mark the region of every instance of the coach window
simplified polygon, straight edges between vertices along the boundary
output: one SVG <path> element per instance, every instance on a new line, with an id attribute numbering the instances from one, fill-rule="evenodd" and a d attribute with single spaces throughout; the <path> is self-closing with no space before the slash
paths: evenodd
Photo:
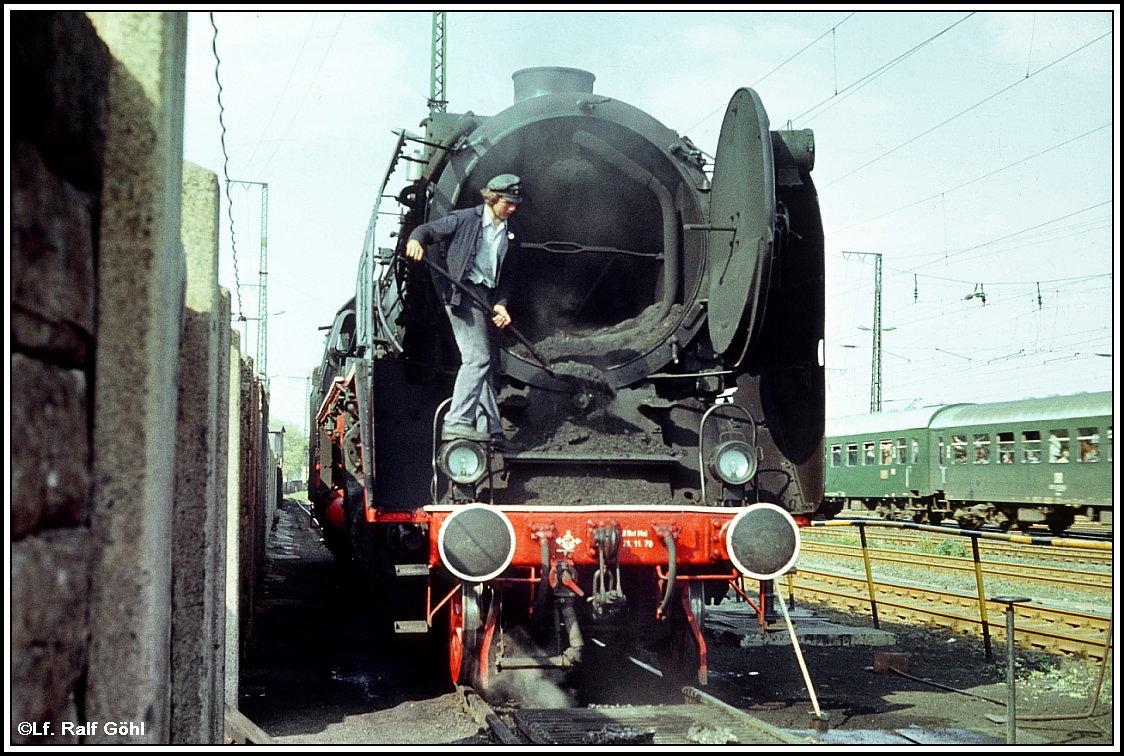
<path id="1" fill-rule="evenodd" d="M 939 460 L 939 464 L 943 466 L 946 462 L 946 454 L 945 445 L 944 441 L 943 436 L 938 437 Z"/>
<path id="2" fill-rule="evenodd" d="M 974 464 L 988 464 L 990 461 L 990 438 L 989 434 L 974 434 L 973 438 L 974 454 Z"/>
<path id="3" fill-rule="evenodd" d="M 831 444 L 831 467 L 840 467 L 842 464 L 842 446 L 839 444 Z"/>
<path id="4" fill-rule="evenodd" d="M 1078 434 L 1077 439 L 1079 451 L 1079 461 L 1083 463 L 1099 461 L 1100 451 L 1099 452 L 1100 438 L 1097 429 L 1092 427 L 1078 428 Z"/>
<path id="5" fill-rule="evenodd" d="M 891 439 L 880 440 L 880 447 L 881 465 L 889 465 L 893 463 L 893 443 Z"/>
<path id="6" fill-rule="evenodd" d="M 1039 431 L 1024 431 L 1022 434 L 1023 463 L 1036 464 L 1040 463 L 1040 451 L 1041 435 Z"/>
<path id="7" fill-rule="evenodd" d="M 999 464 L 1013 464 L 1015 452 L 1014 432 L 997 432 L 998 460 Z"/>
<path id="8" fill-rule="evenodd" d="M 1050 431 L 1049 444 L 1049 459 L 1050 463 L 1068 463 L 1070 460 L 1070 443 L 1069 434 L 1066 429 L 1055 429 Z"/>
<path id="9" fill-rule="evenodd" d="M 907 464 L 907 455 L 906 438 L 897 438 L 897 460 L 898 464 Z"/>
<path id="10" fill-rule="evenodd" d="M 1110 464 L 1113 460 L 1113 448 L 1112 444 L 1113 440 L 1113 429 L 1111 425 L 1106 428 L 1106 459 Z"/>
<path id="11" fill-rule="evenodd" d="M 917 437 L 913 437 L 911 443 L 911 459 L 913 464 L 919 463 L 919 441 Z"/>
<path id="12" fill-rule="evenodd" d="M 876 464 L 875 449 L 874 441 L 863 442 L 863 466 L 872 466 Z"/>
<path id="13" fill-rule="evenodd" d="M 967 464 L 967 441 L 965 435 L 953 434 L 951 445 L 951 450 L 952 464 L 957 465 Z"/>
<path id="14" fill-rule="evenodd" d="M 846 445 L 847 453 L 847 466 L 858 466 L 858 450 L 857 443 L 849 443 Z"/>

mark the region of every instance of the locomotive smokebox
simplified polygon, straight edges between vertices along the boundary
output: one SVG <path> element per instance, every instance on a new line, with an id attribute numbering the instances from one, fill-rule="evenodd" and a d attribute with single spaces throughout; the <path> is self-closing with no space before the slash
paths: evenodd
<path id="1" fill-rule="evenodd" d="M 520 329 L 550 364 L 585 366 L 598 374 L 598 381 L 618 389 L 648 375 L 675 358 L 677 345 L 687 343 L 706 322 L 694 304 L 705 279 L 705 235 L 683 233 L 682 224 L 702 223 L 706 217 L 706 178 L 699 160 L 690 157 L 690 143 L 645 113 L 618 100 L 593 94 L 594 74 L 575 68 L 544 67 L 519 70 L 513 76 L 516 104 L 481 123 L 467 136 L 465 148 L 454 151 L 437 181 L 430 218 L 480 203 L 479 191 L 494 176 L 511 172 L 522 178 L 527 196 L 515 219 L 522 232 L 522 251 L 510 307 Z M 549 389 L 563 389 L 519 343 L 505 339 L 502 371 L 517 380 Z"/>
<path id="2" fill-rule="evenodd" d="M 519 70 L 512 74 L 514 85 L 514 102 L 518 103 L 531 98 L 549 94 L 575 92 L 588 94 L 593 92 L 595 75 L 585 70 L 565 67 L 534 67 Z"/>

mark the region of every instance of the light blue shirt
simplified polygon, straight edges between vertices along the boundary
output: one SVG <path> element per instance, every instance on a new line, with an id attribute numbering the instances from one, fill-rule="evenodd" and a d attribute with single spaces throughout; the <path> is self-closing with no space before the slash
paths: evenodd
<path id="1" fill-rule="evenodd" d="M 503 221 L 497 227 L 493 222 L 491 208 L 486 205 L 482 217 L 482 239 L 481 244 L 469 269 L 466 276 L 469 281 L 492 288 L 496 287 L 498 272 L 507 249 L 508 238 L 507 231 L 507 222 Z"/>

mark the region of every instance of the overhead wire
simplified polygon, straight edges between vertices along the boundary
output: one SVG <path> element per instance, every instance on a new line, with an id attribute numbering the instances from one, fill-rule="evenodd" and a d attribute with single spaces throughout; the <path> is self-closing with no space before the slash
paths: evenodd
<path id="1" fill-rule="evenodd" d="M 904 271 L 911 273 L 931 265 L 946 261 L 951 258 L 998 243 L 1005 240 L 1020 236 L 1030 231 L 1048 226 L 1062 220 L 1112 204 L 1112 200 L 1106 200 L 1043 222 L 1005 235 L 991 240 L 960 249 L 946 255 L 941 259 L 919 264 Z"/>
<path id="2" fill-rule="evenodd" d="M 225 110 L 222 101 L 222 93 L 223 89 L 219 74 L 220 60 L 217 48 L 218 31 L 213 12 L 209 12 L 208 16 L 213 29 L 212 50 L 215 61 L 215 78 L 217 86 L 217 99 L 219 108 L 220 138 L 220 143 L 223 156 L 223 169 L 227 202 L 227 210 L 230 227 L 231 243 L 235 281 L 235 292 L 238 305 L 238 320 L 246 320 L 243 310 L 233 214 L 230 190 L 231 180 L 229 174 L 229 156 L 226 144 L 226 128 L 224 118 Z"/>
<path id="3" fill-rule="evenodd" d="M 837 232 L 854 228 L 926 202 L 942 197 L 1003 172 L 1027 163 L 1037 158 L 1110 127 L 1112 123 L 1107 123 L 1047 148 L 1039 152 L 1028 156 L 976 177 L 958 185 L 898 207 L 884 213 L 835 229 Z"/>
<path id="4" fill-rule="evenodd" d="M 1019 281 L 990 281 L 977 278 L 969 280 L 952 278 L 929 273 L 916 273 L 921 266 L 913 268 L 903 268 L 884 264 L 883 269 L 886 276 L 884 286 L 900 275 L 915 275 L 931 281 L 940 281 L 971 285 L 977 283 L 983 283 L 988 286 L 1030 286 L 1038 284 L 1055 283 L 1071 281 L 1078 282 L 1112 278 L 1112 273 L 1086 275 L 1059 279 L 1038 279 Z M 838 290 L 831 294 L 833 298 L 845 296 L 871 287 L 871 281 L 863 284 L 857 284 L 849 289 Z M 1089 229 L 1079 230 L 1057 237 L 1059 239 L 1077 236 L 1094 231 L 1101 230 L 1107 226 L 1099 226 Z M 1016 232 L 1012 236 L 1016 235 L 1022 232 Z"/>
<path id="5" fill-rule="evenodd" d="M 792 120 L 799 121 L 812 112 L 834 100 L 839 99 L 821 112 L 808 118 L 804 123 L 809 123 L 840 102 L 849 97 L 878 78 L 882 75 L 976 14 L 972 12 L 940 31 L 910 49 L 839 91 L 830 96 Z"/>
<path id="6" fill-rule="evenodd" d="M 904 333 L 921 324 L 931 329 L 933 323 L 942 324 L 938 331 L 952 336 L 962 332 L 968 322 L 980 333 L 989 333 L 999 338 L 986 345 L 975 347 L 952 347 L 960 358 L 974 362 L 972 378 L 1003 376 L 1000 363 L 1013 362 L 1012 370 L 1025 369 L 1028 361 L 1085 360 L 1111 352 L 1112 328 L 1109 322 L 1078 331 L 1061 327 L 1063 323 L 1086 323 L 1086 319 L 1076 314 L 1083 305 L 1063 304 L 1062 295 L 1068 288 L 1087 295 L 1101 290 L 1083 285 L 1090 280 L 1104 280 L 1104 275 L 1052 280 L 1050 290 L 1044 293 L 1051 299 L 1047 306 L 1026 308 L 1026 301 L 1034 296 L 1030 291 L 1020 295 L 989 298 L 986 305 L 965 302 L 962 296 L 945 298 L 939 312 L 929 310 L 910 318 L 910 309 L 899 310 L 893 326 L 883 330 Z M 911 387 L 938 384 L 961 375 L 963 367 L 939 356 L 937 347 L 916 347 L 907 339 L 907 345 L 893 347 L 909 356 L 898 355 L 887 348 L 883 352 L 909 361 L 909 367 L 887 363 L 887 371 L 893 378 L 886 383 L 907 392 Z M 866 301 L 851 309 L 857 320 L 869 315 Z M 924 354 L 936 349 L 928 358 Z"/>
<path id="7" fill-rule="evenodd" d="M 822 188 L 826 189 L 836 184 L 931 133 L 1027 81 L 1032 77 L 1042 73 L 1104 38 L 1112 36 L 1110 31 L 1090 41 L 1023 78 L 1015 81 L 956 114 L 912 137 L 906 141 L 837 178 Z"/>
<path id="8" fill-rule="evenodd" d="M 335 42 L 343 22 L 348 12 L 344 12 L 335 30 L 331 36 L 331 40 L 318 66 L 311 79 L 301 100 L 280 139 L 277 140 L 277 144 L 259 173 L 263 173 L 277 153 L 280 147 L 296 120 L 308 96 L 320 73 Z"/>
<path id="9" fill-rule="evenodd" d="M 798 51 L 751 84 L 750 87 L 755 87 L 776 72 L 810 48 L 829 34 L 833 35 L 836 29 L 856 15 L 857 12 L 852 12 L 841 21 L 833 26 L 828 30 L 810 42 Z M 692 126 L 687 129 L 684 133 L 690 133 L 727 107 L 727 103 L 723 102 L 720 106 Z"/>
<path id="10" fill-rule="evenodd" d="M 1018 237 L 1023 236 L 1036 229 L 1043 228 L 1077 214 L 1090 210 L 1108 203 L 1101 203 L 1070 214 L 1064 215 L 1047 222 L 1030 227 L 1014 233 L 957 251 L 944 257 L 943 260 L 947 260 L 951 257 L 967 253 L 974 250 L 1001 243 L 1004 241 Z M 972 15 L 970 14 L 941 32 L 928 39 L 906 53 L 869 74 L 843 90 L 849 92 L 857 91 L 858 86 L 868 83 L 889 68 L 920 49 L 968 18 Z M 912 139 L 855 169 L 849 173 L 837 179 L 826 186 L 830 186 L 877 161 L 901 148 L 913 141 L 931 132 L 963 114 L 971 110 L 1014 86 L 1014 83 L 973 106 L 957 115 L 952 117 L 912 138 Z M 989 173 L 953 188 L 951 192 L 987 177 L 1008 169 L 1023 162 L 1056 149 L 1061 146 L 1085 137 L 1102 129 L 1106 128 L 1106 126 L 1101 126 L 1086 133 L 1029 157 L 995 171 Z M 1026 78 L 1046 70 L 1098 41 L 1109 35 L 1105 34 L 1090 41 L 1052 62 L 1035 72 L 1031 73 L 1028 65 L 1028 69 Z M 909 274 L 920 275 L 926 277 L 930 277 L 929 274 L 922 273 L 918 274 L 915 272 L 919 269 L 940 261 L 931 261 L 931 262 L 920 265 L 910 269 L 899 269 L 891 268 L 889 269 L 901 274 Z M 825 103 L 837 98 L 833 96 L 815 106 L 807 111 L 796 119 L 797 120 L 814 111 Z M 944 193 L 940 193 L 903 207 L 909 207 L 915 204 L 919 204 L 937 197 L 943 196 Z M 1090 229 L 1086 228 L 1065 236 L 1077 235 L 1095 229 Z M 883 217 L 897 211 L 889 211 L 891 212 L 875 217 L 878 218 Z M 847 228 L 862 224 L 858 223 Z M 1040 282 L 1034 282 L 1036 286 Z"/>
<path id="11" fill-rule="evenodd" d="M 971 284 L 980 283 L 979 278 L 969 281 L 958 280 L 927 273 L 917 273 L 920 269 L 978 249 L 995 245 L 1020 237 L 1024 237 L 1024 243 L 1042 243 L 1026 240 L 1026 235 L 1038 229 L 1044 229 L 1062 220 L 1111 204 L 1111 201 L 1105 201 L 1011 233 L 998 238 L 949 253 L 939 260 L 931 260 L 913 267 L 902 268 L 889 265 L 883 268 L 889 274 L 887 282 L 898 275 L 919 275 L 929 280 L 948 281 Z M 1038 239 L 1054 241 L 1081 235 L 1111 227 L 1111 220 L 1106 227 L 1105 221 L 1093 220 L 1040 234 Z M 1046 279 L 1035 279 L 1034 281 L 1016 282 L 994 282 L 987 285 L 1027 286 L 1034 284 L 1046 283 Z M 1092 276 L 1075 277 L 1078 281 L 1092 280 L 1098 278 L 1111 277 L 1111 274 L 1100 274 Z M 833 293 L 832 297 L 843 296 L 866 287 L 859 287 Z"/>
<path id="12" fill-rule="evenodd" d="M 253 150 L 246 163 L 248 169 L 262 144 L 266 135 L 276 116 L 284 99 L 304 51 L 307 45 L 320 12 L 315 12 L 300 49 L 297 53 L 285 84 L 274 108 Z"/>

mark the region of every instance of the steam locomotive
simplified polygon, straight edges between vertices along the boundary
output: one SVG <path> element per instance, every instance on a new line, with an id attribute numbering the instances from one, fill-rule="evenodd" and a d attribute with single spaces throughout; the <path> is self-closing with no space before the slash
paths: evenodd
<path id="1" fill-rule="evenodd" d="M 341 557 L 361 565 L 397 634 L 427 634 L 447 650 L 450 678 L 488 690 L 509 670 L 531 668 L 570 670 L 580 665 L 589 639 L 641 645 L 653 651 L 665 675 L 706 683 L 705 605 L 739 590 L 765 618 L 772 579 L 790 570 L 799 552 L 799 528 L 813 515 L 824 490 L 824 278 L 822 225 L 813 181 L 814 143 L 811 131 L 774 131 L 754 90 L 738 89 L 729 103 L 713 162 L 689 140 L 626 103 L 593 92 L 593 73 L 551 66 L 513 73 L 515 103 L 492 117 L 431 111 L 420 136 L 401 130 L 367 231 L 354 296 L 338 310 L 313 384 L 309 494 L 327 543 Z M 403 255 L 407 238 L 417 225 L 480 203 L 479 191 L 491 177 L 508 172 L 523 177 L 521 273 L 508 307 L 517 326 L 501 330 L 496 392 L 510 449 L 466 439 L 443 441 L 439 432 L 460 360 L 430 267 Z M 433 244 L 425 257 L 444 262 Z"/>

